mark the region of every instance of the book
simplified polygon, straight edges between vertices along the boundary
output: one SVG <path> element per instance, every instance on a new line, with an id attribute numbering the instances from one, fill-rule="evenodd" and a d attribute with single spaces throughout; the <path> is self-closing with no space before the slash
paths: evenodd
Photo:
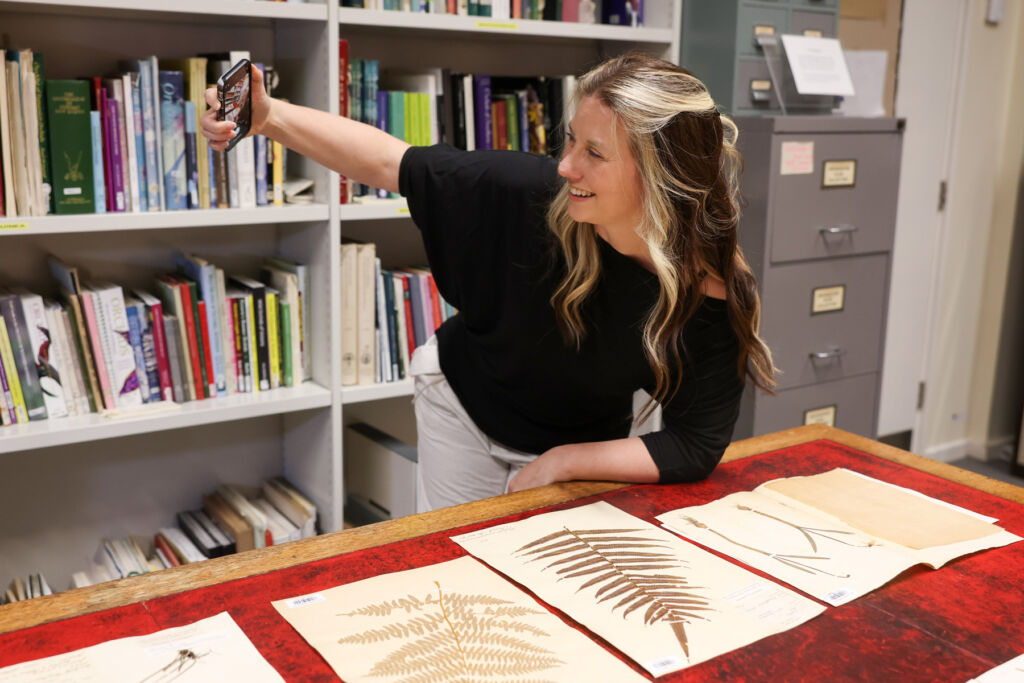
<path id="1" fill-rule="evenodd" d="M 62 306 L 58 303 L 52 302 L 53 309 L 62 337 L 66 366 L 71 372 L 71 383 L 77 406 L 75 413 L 83 415 L 95 410 L 90 387 L 87 381 L 87 370 L 83 361 L 81 353 L 73 316 L 69 306 Z"/>
<path id="2" fill-rule="evenodd" d="M 226 502 L 219 492 L 215 491 L 203 497 L 203 508 L 207 513 L 228 535 L 233 540 L 237 552 L 242 552 L 255 548 L 255 539 L 252 526 L 231 506 Z"/>
<path id="3" fill-rule="evenodd" d="M 13 367 L 13 360 L 4 361 L 11 353 L 5 349 L 5 343 L 9 346 L 6 333 L 6 325 L 0 315 L 0 326 L 4 327 L 0 347 L 0 421 L 5 426 L 19 423 L 19 417 L 17 412 L 6 365 L 9 362 Z"/>
<path id="4" fill-rule="evenodd" d="M 220 546 L 200 523 L 190 512 L 185 511 L 177 513 L 176 518 L 179 528 L 205 558 L 210 558 L 219 556 L 222 554 Z"/>
<path id="5" fill-rule="evenodd" d="M 149 377 L 146 366 L 146 359 L 142 341 L 143 329 L 141 320 L 145 317 L 145 306 L 136 299 L 127 298 L 124 303 L 128 322 L 129 340 L 134 356 L 140 394 L 143 403 L 149 403 L 151 399 Z M 142 311 L 141 318 L 139 311 L 140 307 Z"/>
<path id="6" fill-rule="evenodd" d="M 207 558 L 196 546 L 181 529 L 173 527 L 161 527 L 159 533 L 167 542 L 178 557 L 182 564 L 186 564 L 203 561 Z"/>
<path id="7" fill-rule="evenodd" d="M 217 492 L 225 502 L 239 514 L 252 528 L 254 547 L 260 548 L 272 545 L 272 541 L 268 543 L 266 516 L 252 504 L 238 488 L 232 485 L 222 485 L 218 487 Z"/>
<path id="8" fill-rule="evenodd" d="M 185 121 L 185 168 L 187 205 L 189 209 L 201 209 L 200 196 L 199 162 L 197 154 L 197 123 L 194 103 L 190 101 L 184 101 Z"/>
<path id="9" fill-rule="evenodd" d="M 391 272 L 392 279 L 394 312 L 397 328 L 397 338 L 399 354 L 403 371 L 402 376 L 407 377 L 410 360 L 411 348 L 409 342 L 410 331 L 409 326 L 411 322 L 407 317 L 406 296 L 405 282 L 399 274 Z"/>
<path id="10" fill-rule="evenodd" d="M 233 554 L 236 550 L 234 542 L 216 522 L 209 516 L 205 510 L 200 509 L 191 512 L 191 516 L 202 525 L 204 529 L 218 545 L 220 555 L 224 555 Z"/>
<path id="11" fill-rule="evenodd" d="M 359 301 L 358 292 L 357 244 L 344 241 L 341 246 L 341 347 L 342 351 L 341 370 L 342 386 L 349 386 L 358 384 L 358 305 Z"/>
<path id="12" fill-rule="evenodd" d="M 117 77 L 101 79 L 107 96 L 108 108 L 111 102 L 116 103 L 116 113 L 112 112 L 110 126 L 111 135 L 117 139 L 116 153 L 118 158 L 115 160 L 114 167 L 119 174 L 121 187 L 123 188 L 125 200 L 125 211 L 131 212 L 137 210 L 139 196 L 138 191 L 137 177 L 133 171 L 135 166 L 131 152 L 134 145 L 133 136 L 129 134 L 129 126 L 132 118 L 129 114 L 130 100 L 125 101 L 122 78 Z"/>
<path id="13" fill-rule="evenodd" d="M 149 211 L 161 211 L 161 188 L 163 176 L 159 153 L 160 140 L 157 130 L 157 120 L 159 116 L 158 97 L 156 91 L 156 82 L 149 60 L 140 58 L 134 62 L 139 75 L 139 91 L 145 164 L 145 192 L 147 199 L 147 207 Z"/>
<path id="14" fill-rule="evenodd" d="M 137 180 L 139 191 L 139 203 L 137 210 L 141 212 L 147 212 L 149 208 L 148 186 L 145 137 L 142 107 L 142 98 L 139 71 L 130 71 L 123 75 L 126 96 L 130 91 L 132 108 L 134 141 L 134 157 L 136 161 L 137 175 Z"/>
<path id="15" fill-rule="evenodd" d="M 290 521 L 265 498 L 257 497 L 250 502 L 258 510 L 263 513 L 267 521 L 267 528 L 270 538 L 267 545 L 276 545 L 302 539 L 300 528 Z"/>
<path id="16" fill-rule="evenodd" d="M 476 149 L 495 149 L 492 130 L 491 83 L 489 75 L 473 75 L 475 124 L 475 131 Z"/>
<path id="17" fill-rule="evenodd" d="M 128 191 L 124 184 L 123 152 L 121 145 L 121 139 L 117 128 L 119 116 L 120 104 L 115 100 L 109 98 L 103 93 L 105 112 L 103 119 L 105 131 L 104 136 L 106 171 L 108 181 L 107 194 L 112 200 L 108 205 L 108 210 L 116 212 L 128 212 Z"/>
<path id="18" fill-rule="evenodd" d="M 91 293 L 109 373 L 110 386 L 115 407 L 126 408 L 142 405 L 142 400 L 134 353 L 130 342 L 127 313 L 125 307 L 123 289 L 114 283 L 97 283 L 87 288 Z"/>
<path id="19" fill-rule="evenodd" d="M 154 329 L 147 307 L 142 301 L 135 300 L 133 304 L 135 308 L 140 327 L 144 368 L 144 372 L 149 394 L 148 401 L 161 401 L 163 396 L 160 379 L 159 361 L 157 351 Z"/>
<path id="20" fill-rule="evenodd" d="M 270 389 L 269 344 L 267 333 L 266 292 L 263 283 L 243 276 L 235 275 L 230 278 L 232 284 L 243 292 L 251 296 L 252 316 L 249 325 L 250 332 L 254 335 L 256 361 L 255 374 L 259 391 L 266 391 Z"/>
<path id="21" fill-rule="evenodd" d="M 0 312 L 0 361 L 3 367 L 6 382 L 5 393 L 9 391 L 11 395 L 9 411 L 14 423 L 29 423 L 29 417 L 21 388 L 21 384 L 6 321 L 4 315 Z"/>
<path id="22" fill-rule="evenodd" d="M 193 254 L 178 251 L 174 257 L 176 268 L 197 284 L 201 300 L 206 304 L 205 311 L 206 325 L 208 329 L 212 367 L 212 379 L 207 378 L 214 386 L 212 395 L 227 395 L 227 382 L 225 372 L 222 322 L 224 317 L 222 310 L 223 273 L 218 278 L 218 269 L 207 261 Z"/>
<path id="23" fill-rule="evenodd" d="M 195 282 L 189 278 L 179 277 L 177 281 L 182 301 L 182 309 L 185 315 L 185 326 L 189 341 L 191 354 L 194 347 L 195 359 L 193 367 L 194 379 L 196 386 L 197 398 L 202 399 L 217 395 L 215 385 L 211 391 L 210 385 L 213 380 L 207 373 L 206 354 L 207 341 L 202 332 L 202 323 L 200 316 L 198 288 Z"/>
<path id="24" fill-rule="evenodd" d="M 269 203 L 268 196 L 268 155 L 273 153 L 269 148 L 269 141 L 264 135 L 253 135 L 255 167 L 254 173 L 255 187 L 255 198 L 257 206 L 265 206 Z M 256 63 L 257 68 L 266 76 L 266 66 L 261 63 Z"/>
<path id="25" fill-rule="evenodd" d="M 384 295 L 383 278 L 380 259 L 375 257 L 374 270 L 375 332 L 378 348 L 375 362 L 377 381 L 384 382 L 393 381 L 390 344 L 386 310 L 386 299 Z"/>
<path id="26" fill-rule="evenodd" d="M 265 301 L 267 325 L 270 388 L 275 389 L 281 386 L 281 357 L 279 295 L 279 291 L 269 285 L 265 285 Z"/>
<path id="27" fill-rule="evenodd" d="M 264 264 L 261 271 L 261 279 L 278 290 L 281 309 L 281 334 L 283 346 L 282 353 L 286 386 L 298 386 L 302 380 L 302 358 L 300 346 L 300 296 L 299 277 L 294 273 L 286 271 L 269 264 Z"/>
<path id="28" fill-rule="evenodd" d="M 190 393 L 186 388 L 190 385 L 184 369 L 188 362 L 184 355 L 181 347 L 179 322 L 177 316 L 173 314 L 164 314 L 163 318 L 164 328 L 164 337 L 167 343 L 167 353 L 168 371 L 171 383 L 171 400 L 178 403 L 183 403 L 190 400 L 194 400 L 194 393 Z"/>
<path id="29" fill-rule="evenodd" d="M 105 213 L 107 209 L 107 204 L 105 183 L 104 156 L 102 139 L 101 116 L 99 111 L 91 110 L 89 115 L 91 134 L 91 143 L 94 209 L 94 213 Z"/>
<path id="30" fill-rule="evenodd" d="M 280 477 L 274 477 L 264 483 L 263 492 L 279 511 L 300 528 L 303 539 L 316 535 L 317 508 L 313 503 L 286 480 Z"/>
<path id="31" fill-rule="evenodd" d="M 181 559 L 175 551 L 173 546 L 162 533 L 157 533 L 154 537 L 154 541 L 155 551 L 167 568 L 179 566 L 183 563 Z"/>
<path id="32" fill-rule="evenodd" d="M 357 274 L 357 383 L 362 385 L 375 383 L 376 378 L 376 353 L 375 316 L 376 312 L 375 291 L 375 270 L 376 248 L 373 243 L 357 244 L 356 266 Z"/>
<path id="33" fill-rule="evenodd" d="M 233 201 L 231 205 L 241 208 L 256 208 L 255 153 L 254 141 L 251 136 L 238 142 L 233 149 L 227 152 L 229 177 L 237 177 L 237 206 Z M 208 76 L 212 76 L 214 81 L 228 69 L 242 59 L 251 59 L 250 53 L 246 51 L 229 51 L 231 52 L 202 55 L 208 59 Z M 236 188 L 231 188 L 233 193 Z"/>
<path id="34" fill-rule="evenodd" d="M 209 324 L 207 316 L 207 304 L 203 301 L 198 301 L 198 308 L 196 319 L 198 321 L 197 336 L 200 343 L 200 350 L 202 354 L 203 370 L 205 381 L 204 386 L 207 390 L 206 396 L 210 398 L 217 396 L 217 389 L 214 379 L 214 373 L 211 352 L 212 341 L 210 335 Z"/>
<path id="35" fill-rule="evenodd" d="M 237 289 L 229 288 L 226 293 L 226 299 L 231 309 L 234 351 L 233 356 L 235 360 L 239 392 L 248 393 L 253 392 L 249 345 L 248 321 L 247 314 L 249 296 Z"/>
<path id="36" fill-rule="evenodd" d="M 186 308 L 183 304 L 180 282 L 173 276 L 165 275 L 155 279 L 156 296 L 162 301 L 165 321 L 168 317 L 168 311 L 175 319 L 175 346 L 185 361 L 180 368 L 183 381 L 183 396 L 175 389 L 175 401 L 180 402 L 201 399 L 205 393 L 202 389 L 202 383 L 199 370 L 198 348 L 195 344 L 193 325 L 191 335 L 186 324 Z M 187 313 L 190 318 L 192 314 L 190 305 L 187 309 Z M 171 342 L 168 338 L 169 355 Z"/>
<path id="37" fill-rule="evenodd" d="M 306 265 L 282 258 L 270 258 L 266 260 L 266 264 L 296 275 L 299 291 L 299 309 L 300 313 L 299 326 L 299 339 L 302 371 L 300 379 L 310 379 L 312 375 L 312 367 L 313 349 L 311 329 L 312 321 L 311 313 L 312 289 L 312 284 L 310 268 Z"/>
<path id="38" fill-rule="evenodd" d="M 66 305 L 66 312 L 69 318 L 70 330 L 75 342 L 75 350 L 79 364 L 82 370 L 82 377 L 86 387 L 86 395 L 91 413 L 103 411 L 105 405 L 94 356 L 91 349 L 91 339 L 89 335 L 83 306 L 80 295 L 74 293 L 62 284 L 61 289 L 61 296 Z"/>
<path id="39" fill-rule="evenodd" d="M 185 162 L 185 138 L 184 85 L 182 71 L 160 71 L 158 78 L 160 98 L 161 139 L 164 198 L 167 210 L 183 210 L 188 208 L 187 197 L 187 182 Z"/>
<path id="40" fill-rule="evenodd" d="M 3 186 L 3 210 L 6 216 L 15 217 L 19 215 L 15 197 L 15 169 L 13 161 L 14 155 L 12 140 L 13 133 L 9 99 L 6 61 L 4 51 L 0 49 L 0 174 Z"/>
<path id="41" fill-rule="evenodd" d="M 46 86 L 46 113 L 48 118 L 50 141 L 52 192 L 55 213 L 62 214 L 92 213 L 95 209 L 95 187 L 93 173 L 91 113 L 89 109 L 89 82 L 78 80 L 49 80 Z"/>
<path id="42" fill-rule="evenodd" d="M 197 129 L 198 122 L 207 109 L 204 91 L 208 86 L 208 59 L 200 56 L 181 59 L 163 59 L 159 61 L 163 68 L 179 71 L 183 74 L 183 94 L 187 126 L 189 105 L 191 101 L 192 115 L 194 124 L 192 128 L 195 133 L 195 180 L 198 196 L 193 207 L 191 201 L 189 208 L 212 208 L 212 200 L 209 192 L 210 180 L 209 148 L 207 139 Z"/>
<path id="43" fill-rule="evenodd" d="M 173 385 L 170 366 L 170 358 L 164 323 L 163 302 L 158 298 L 147 292 L 135 289 L 133 293 L 146 307 L 147 316 L 146 325 L 151 330 L 153 349 L 155 357 L 157 374 L 157 382 L 150 376 L 151 391 L 156 388 L 163 400 L 174 401 Z"/>
<path id="44" fill-rule="evenodd" d="M 28 140 L 24 120 L 24 112 L 22 102 L 22 91 L 20 61 L 17 51 L 7 51 L 6 75 L 8 102 L 8 133 L 11 143 L 11 162 L 15 211 L 10 215 L 31 216 L 35 215 L 32 193 L 32 183 L 29 175 Z"/>
<path id="45" fill-rule="evenodd" d="M 132 93 L 132 80 L 130 72 L 120 75 L 118 91 L 121 97 L 122 116 L 121 121 L 122 144 L 127 162 L 125 166 L 128 175 L 127 182 L 130 192 L 130 210 L 134 212 L 141 212 L 146 210 L 143 201 L 145 188 L 140 175 L 139 152 L 137 145 L 135 105 L 135 99 Z M 144 160 L 142 166 L 144 174 Z"/>
<path id="46" fill-rule="evenodd" d="M 45 419 L 47 414 L 43 393 L 39 381 L 39 374 L 34 357 L 34 351 L 27 322 L 20 298 L 14 293 L 0 291 L 0 314 L 4 318 L 15 367 L 21 386 L 22 393 L 29 420 L 33 421 Z"/>
<path id="47" fill-rule="evenodd" d="M 30 356 L 33 360 L 33 367 L 37 375 L 38 382 L 45 406 L 47 418 L 65 417 L 68 413 L 65 399 L 65 391 L 60 373 L 51 361 L 51 353 L 53 342 L 42 297 L 22 289 L 17 289 L 13 292 L 18 295 L 23 313 L 30 346 Z"/>

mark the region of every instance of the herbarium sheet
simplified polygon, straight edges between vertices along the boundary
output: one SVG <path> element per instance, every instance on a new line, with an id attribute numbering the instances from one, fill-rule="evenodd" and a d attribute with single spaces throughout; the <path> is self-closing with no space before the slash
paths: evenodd
<path id="1" fill-rule="evenodd" d="M 781 586 L 757 576 L 603 501 L 580 507 L 537 515 L 522 521 L 492 527 L 451 538 L 471 553 L 521 584 L 618 648 L 656 677 L 679 670 L 799 625 L 821 613 L 826 608 Z"/>
<path id="2" fill-rule="evenodd" d="M 326 660 L 336 673 L 347 682 L 363 681 L 427 683 L 541 681 L 576 683 L 580 681 L 641 681 L 646 680 L 600 646 L 566 624 L 524 592 L 470 556 L 451 561 L 376 577 L 271 604 Z"/>
<path id="3" fill-rule="evenodd" d="M 183 683 L 242 681 L 249 683 L 283 683 L 283 679 L 266 661 L 226 611 L 215 616 L 184 626 L 167 629 L 152 634 L 117 639 L 71 652 L 0 669 L 0 682 L 95 683 Z"/>
<path id="4" fill-rule="evenodd" d="M 953 558 L 981 550 L 1006 545 L 1020 539 L 983 517 L 914 492 L 841 468 L 817 475 L 771 480 L 751 491 L 735 493 L 708 504 L 673 510 L 657 517 L 665 526 L 688 538 L 741 561 L 833 605 L 843 604 L 874 590 L 913 565 L 924 563 L 937 569 Z"/>

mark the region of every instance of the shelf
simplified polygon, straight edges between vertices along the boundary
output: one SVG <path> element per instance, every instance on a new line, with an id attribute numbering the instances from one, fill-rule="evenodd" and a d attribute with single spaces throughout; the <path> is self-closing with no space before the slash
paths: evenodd
<path id="1" fill-rule="evenodd" d="M 145 406 L 136 416 L 110 417 L 96 414 L 44 420 L 0 428 L 0 454 L 32 449 L 81 443 L 103 439 L 196 426 L 326 407 L 331 404 L 331 391 L 311 382 L 307 382 L 298 387 L 290 387 L 254 394 L 237 394 L 226 397 L 178 404 Z"/>
<path id="2" fill-rule="evenodd" d="M 0 217 L 0 237 L 25 236 L 51 234 L 180 228 L 286 223 L 327 220 L 329 216 L 328 206 L 324 204 L 301 204 L 276 207 L 271 206 L 254 209 L 216 209 L 135 213 L 114 213 L 67 215 L 51 215 L 39 217 Z"/>
<path id="3" fill-rule="evenodd" d="M 327 21 L 328 9 L 325 3 L 272 2 L 267 0 L 176 0 L 172 3 L 161 3 L 150 0 L 0 0 L 0 11 L 9 10 L 85 15 L 126 16 L 143 14 L 156 15 L 184 15 L 228 18 L 241 23 L 247 23 L 253 20 L 270 19 L 316 21 Z"/>
<path id="4" fill-rule="evenodd" d="M 409 217 L 410 213 L 405 198 L 393 199 L 379 200 L 363 203 L 341 204 L 340 216 L 342 221 L 369 220 L 376 220 Z"/>
<path id="5" fill-rule="evenodd" d="M 348 386 L 342 388 L 343 404 L 352 404 L 405 396 L 412 396 L 414 392 L 414 381 L 411 377 L 397 382 L 366 385 Z"/>
<path id="6" fill-rule="evenodd" d="M 419 30 L 443 32 L 504 35 L 513 38 L 534 38 L 538 37 L 569 41 L 608 40 L 634 43 L 671 44 L 673 39 L 672 29 L 645 27 L 631 27 L 597 24 L 583 24 L 572 22 L 527 20 L 519 19 L 501 20 L 484 17 L 373 10 L 354 8 L 339 8 L 339 21 L 342 26 L 356 26 Z"/>

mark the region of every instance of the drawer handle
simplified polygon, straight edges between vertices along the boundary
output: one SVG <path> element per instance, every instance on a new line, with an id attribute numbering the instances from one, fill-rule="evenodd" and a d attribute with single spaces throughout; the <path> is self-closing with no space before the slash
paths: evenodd
<path id="1" fill-rule="evenodd" d="M 820 232 L 824 235 L 835 235 L 855 232 L 859 230 L 858 226 L 851 224 L 838 224 L 840 225 L 828 226 L 820 229 Z"/>
<path id="2" fill-rule="evenodd" d="M 836 348 L 828 351 L 818 352 L 811 352 L 808 356 L 813 360 L 824 360 L 837 359 L 844 355 L 845 351 L 839 348 Z"/>

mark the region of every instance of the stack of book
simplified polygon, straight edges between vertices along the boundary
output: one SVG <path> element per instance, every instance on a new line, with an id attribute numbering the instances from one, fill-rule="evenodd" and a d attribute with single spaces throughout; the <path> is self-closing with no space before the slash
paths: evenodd
<path id="1" fill-rule="evenodd" d="M 644 0 L 341 0 L 342 6 L 368 9 L 470 16 L 484 16 L 496 19 L 524 19 L 581 23 L 598 23 L 631 26 L 642 26 L 644 22 Z"/>
<path id="2" fill-rule="evenodd" d="M 260 135 L 244 140 L 229 152 L 214 152 L 196 126 L 207 108 L 204 91 L 237 60 L 250 55 L 244 51 L 220 53 L 182 59 L 159 59 L 154 56 L 124 61 L 109 75 L 76 80 L 45 80 L 43 55 L 25 49 L 8 51 L 0 57 L 4 77 L 0 81 L 0 214 L 10 217 L 113 212 L 139 212 L 219 208 L 249 208 L 285 202 L 283 188 L 285 156 L 283 148 Z M 275 80 L 273 68 L 265 67 L 265 78 L 268 91 Z"/>
<path id="3" fill-rule="evenodd" d="M 486 149 L 514 150 L 542 154 L 555 154 L 561 145 L 560 127 L 565 107 L 576 84 L 575 77 L 496 77 L 485 74 L 452 73 L 449 69 L 434 69 L 419 73 L 380 73 L 379 60 L 350 58 L 347 39 L 339 41 L 339 71 L 341 79 L 339 111 L 351 119 L 377 127 L 413 145 L 428 145 L 443 142 L 465 150 Z M 341 203 L 359 202 L 395 196 L 384 191 L 342 181 Z"/>
<path id="4" fill-rule="evenodd" d="M 21 289 L 0 290 L 0 421 L 4 425 L 136 407 L 160 401 L 182 402 L 298 385 L 311 374 L 311 349 L 305 327 L 309 319 L 310 285 L 308 267 L 282 259 L 267 259 L 258 280 L 240 275 L 226 276 L 223 270 L 195 255 L 178 252 L 175 258 L 178 270 L 155 278 L 155 295 L 143 290 L 126 290 L 110 282 L 82 282 L 77 269 L 51 257 L 49 266 L 59 285 L 59 301 Z"/>
<path id="5" fill-rule="evenodd" d="M 440 296 L 432 274 L 425 268 L 382 269 L 375 244 L 346 241 L 341 245 L 342 349 L 342 385 L 351 385 L 398 381 L 407 377 L 410 358 L 415 349 L 427 341 L 441 324 L 456 313 L 455 309 Z"/>
<path id="6" fill-rule="evenodd" d="M 202 509 L 179 512 L 176 516 L 177 526 L 162 527 L 151 537 L 137 536 L 103 539 L 89 568 L 72 574 L 71 588 L 80 587 L 218 557 L 255 548 L 276 545 L 316 535 L 317 510 L 311 501 L 280 476 L 266 481 L 258 490 L 224 484 L 204 497 Z"/>
<path id="7" fill-rule="evenodd" d="M 0 597 L 0 605 L 7 604 L 42 596 L 52 594 L 52 591 L 42 574 L 36 573 L 29 575 L 26 581 L 19 577 L 13 579 L 4 593 Z"/>

